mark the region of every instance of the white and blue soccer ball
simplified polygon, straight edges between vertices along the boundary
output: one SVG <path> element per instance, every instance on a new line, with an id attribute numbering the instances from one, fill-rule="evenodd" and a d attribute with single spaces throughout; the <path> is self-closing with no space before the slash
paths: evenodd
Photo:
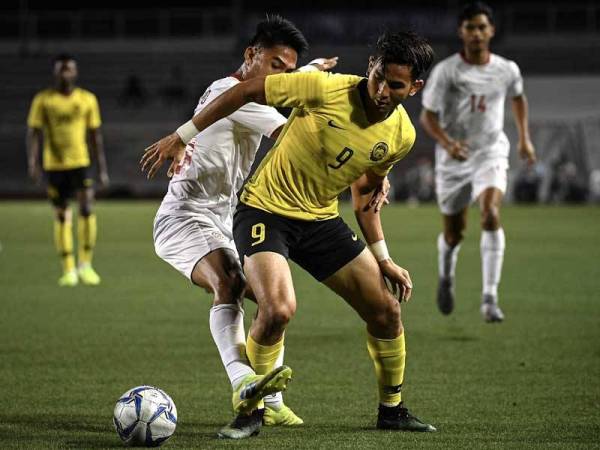
<path id="1" fill-rule="evenodd" d="M 119 436 L 126 445 L 153 447 L 159 446 L 171 437 L 175 430 L 177 422 L 177 411 L 174 403 L 170 396 L 160 389 L 152 386 L 139 386 L 125 392 L 116 403 L 114 411 L 113 422 Z"/>

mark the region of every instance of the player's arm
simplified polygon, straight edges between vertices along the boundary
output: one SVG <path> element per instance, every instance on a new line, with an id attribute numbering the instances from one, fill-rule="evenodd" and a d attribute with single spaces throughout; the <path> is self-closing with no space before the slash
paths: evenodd
<path id="1" fill-rule="evenodd" d="M 42 171 L 39 157 L 43 134 L 41 128 L 33 127 L 28 127 L 26 135 L 26 143 L 28 167 L 28 174 L 33 181 L 37 184 L 40 180 Z"/>
<path id="2" fill-rule="evenodd" d="M 528 112 L 528 102 L 524 93 L 520 95 L 512 98 L 512 110 L 519 136 L 518 150 L 522 158 L 527 161 L 530 166 L 536 161 L 535 149 L 530 139 L 529 131 Z"/>
<path id="3" fill-rule="evenodd" d="M 465 142 L 452 139 L 440 125 L 439 120 L 438 113 L 423 107 L 420 117 L 420 122 L 427 134 L 439 143 L 449 154 L 453 158 L 460 161 L 466 160 L 468 156 L 468 149 Z"/>
<path id="4" fill-rule="evenodd" d="M 89 140 L 91 149 L 97 164 L 100 186 L 104 188 L 109 185 L 109 178 L 108 174 L 106 157 L 104 149 L 104 144 L 103 137 L 100 127 L 97 128 L 89 129 Z"/>
<path id="5" fill-rule="evenodd" d="M 336 66 L 338 62 L 339 58 L 337 56 L 329 58 L 317 58 L 309 62 L 308 64 L 297 69 L 298 72 L 321 71 L 326 71 L 330 70 Z M 270 136 L 270 139 L 277 140 L 279 136 L 285 125 L 282 125 L 275 130 Z M 387 199 L 383 199 L 379 201 L 381 203 L 385 201 L 387 204 Z M 389 184 L 386 177 L 387 187 L 389 190 Z"/>
<path id="6" fill-rule="evenodd" d="M 314 59 L 304 66 L 297 69 L 298 72 L 319 71 L 325 71 L 329 70 L 333 68 L 337 65 L 339 58 L 337 56 L 329 58 L 318 58 Z"/>
<path id="7" fill-rule="evenodd" d="M 27 120 L 26 145 L 28 165 L 28 173 L 31 179 L 37 184 L 41 177 L 42 169 L 39 156 L 42 143 L 43 134 L 42 130 L 45 124 L 46 114 L 44 114 L 43 97 L 42 93 L 38 93 L 33 99 L 30 108 Z"/>
<path id="8" fill-rule="evenodd" d="M 412 283 L 409 272 L 395 264 L 389 255 L 386 244 L 381 222 L 380 211 L 370 206 L 374 191 L 384 183 L 385 177 L 378 175 L 371 171 L 367 171 L 367 173 L 362 176 L 351 185 L 353 207 L 358 224 L 365 239 L 379 264 L 382 273 L 395 287 L 399 300 L 407 302 L 410 298 L 412 290 Z"/>
<path id="9" fill-rule="evenodd" d="M 184 156 L 186 144 L 196 135 L 217 121 L 230 115 L 246 104 L 252 102 L 266 105 L 265 82 L 265 77 L 256 77 L 249 80 L 239 83 L 226 91 L 214 100 L 175 132 L 147 147 L 140 163 L 143 171 L 148 171 L 148 178 L 152 178 L 163 163 L 169 159 L 173 160 L 169 169 L 169 175 L 173 173 L 175 167 Z"/>
<path id="10" fill-rule="evenodd" d="M 189 121 L 180 127 L 172 134 L 146 148 L 145 152 L 140 162 L 143 171 L 147 171 L 150 179 L 166 160 L 172 160 L 169 170 L 170 175 L 184 155 L 185 145 L 195 136 L 217 121 L 232 114 L 243 106 L 251 102 L 264 105 L 298 108 L 317 108 L 323 104 L 327 95 L 327 76 L 320 72 L 314 73 L 277 74 L 266 77 L 258 77 L 239 83 L 216 98 Z"/>

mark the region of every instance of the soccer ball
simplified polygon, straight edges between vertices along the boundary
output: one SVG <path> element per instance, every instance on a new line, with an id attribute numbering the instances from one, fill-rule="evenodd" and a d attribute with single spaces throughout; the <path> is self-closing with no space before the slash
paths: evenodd
<path id="1" fill-rule="evenodd" d="M 114 411 L 113 422 L 119 436 L 126 445 L 153 447 L 159 446 L 168 439 L 175 431 L 177 420 L 177 411 L 174 402 L 165 392 L 158 388 L 151 386 L 140 386 L 129 390 L 122 395 L 116 403 Z"/>

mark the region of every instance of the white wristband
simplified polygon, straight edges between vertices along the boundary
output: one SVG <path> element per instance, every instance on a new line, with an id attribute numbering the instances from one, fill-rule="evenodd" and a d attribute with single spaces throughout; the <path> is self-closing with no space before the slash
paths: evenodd
<path id="1" fill-rule="evenodd" d="M 385 240 L 380 240 L 370 245 L 369 247 L 372 253 L 375 257 L 378 262 L 380 262 L 390 258 L 389 252 L 385 242 Z"/>
<path id="2" fill-rule="evenodd" d="M 194 124 L 192 120 L 190 120 L 179 127 L 176 131 L 183 143 L 187 145 L 191 139 L 195 137 L 199 132 L 199 131 Z"/>
<path id="3" fill-rule="evenodd" d="M 324 66 L 326 61 L 328 61 L 324 58 L 316 58 L 311 61 L 306 65 L 303 66 L 296 70 L 299 72 L 307 72 L 318 71 L 322 70 L 317 66 L 323 67 Z"/>
<path id="4" fill-rule="evenodd" d="M 313 64 L 309 63 L 309 64 L 303 66 L 297 69 L 297 72 L 308 72 L 319 71 L 319 68 L 317 67 Z"/>

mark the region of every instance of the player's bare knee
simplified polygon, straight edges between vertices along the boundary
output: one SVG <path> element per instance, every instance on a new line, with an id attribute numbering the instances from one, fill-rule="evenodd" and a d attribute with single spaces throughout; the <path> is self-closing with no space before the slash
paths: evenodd
<path id="1" fill-rule="evenodd" d="M 247 283 L 246 279 L 241 269 L 242 268 L 237 268 L 228 274 L 228 278 L 231 285 L 231 290 L 233 297 L 241 301 L 244 293 L 246 289 Z"/>
<path id="2" fill-rule="evenodd" d="M 80 205 L 79 209 L 79 213 L 81 217 L 89 217 L 93 212 L 91 205 L 91 204 L 86 202 L 86 203 Z"/>
<path id="3" fill-rule="evenodd" d="M 274 330 L 283 330 L 291 320 L 295 313 L 295 305 L 288 303 L 280 303 L 276 305 L 271 305 L 265 308 L 263 305 L 259 305 L 259 312 Z"/>
<path id="4" fill-rule="evenodd" d="M 71 220 L 71 212 L 69 208 L 65 207 L 59 207 L 55 208 L 55 215 L 57 220 L 62 223 L 66 222 Z"/>
<path id="5" fill-rule="evenodd" d="M 245 278 L 241 270 L 233 270 L 218 277 L 212 287 L 215 297 L 215 304 L 232 303 L 237 303 L 241 302 L 244 291 L 245 290 L 246 282 Z"/>
<path id="6" fill-rule="evenodd" d="M 454 247 L 459 244 L 461 243 L 464 238 L 464 235 L 463 230 L 455 230 L 451 232 L 446 232 L 444 233 L 444 237 L 446 242 L 449 246 Z"/>
<path id="7" fill-rule="evenodd" d="M 379 307 L 375 310 L 373 312 L 368 322 L 369 329 L 378 330 L 379 336 L 388 336 L 395 337 L 402 328 L 401 319 L 401 310 L 399 302 L 390 294 L 381 300 Z"/>
<path id="8" fill-rule="evenodd" d="M 388 302 L 386 306 L 385 315 L 385 323 L 386 329 L 391 330 L 389 331 L 396 330 L 401 326 L 401 312 L 400 303 L 396 299 L 392 297 Z"/>
<path id="9" fill-rule="evenodd" d="M 481 225 L 482 229 L 489 231 L 493 231 L 499 228 L 500 222 L 499 211 L 497 207 L 493 206 L 483 210 L 481 216 Z"/>

